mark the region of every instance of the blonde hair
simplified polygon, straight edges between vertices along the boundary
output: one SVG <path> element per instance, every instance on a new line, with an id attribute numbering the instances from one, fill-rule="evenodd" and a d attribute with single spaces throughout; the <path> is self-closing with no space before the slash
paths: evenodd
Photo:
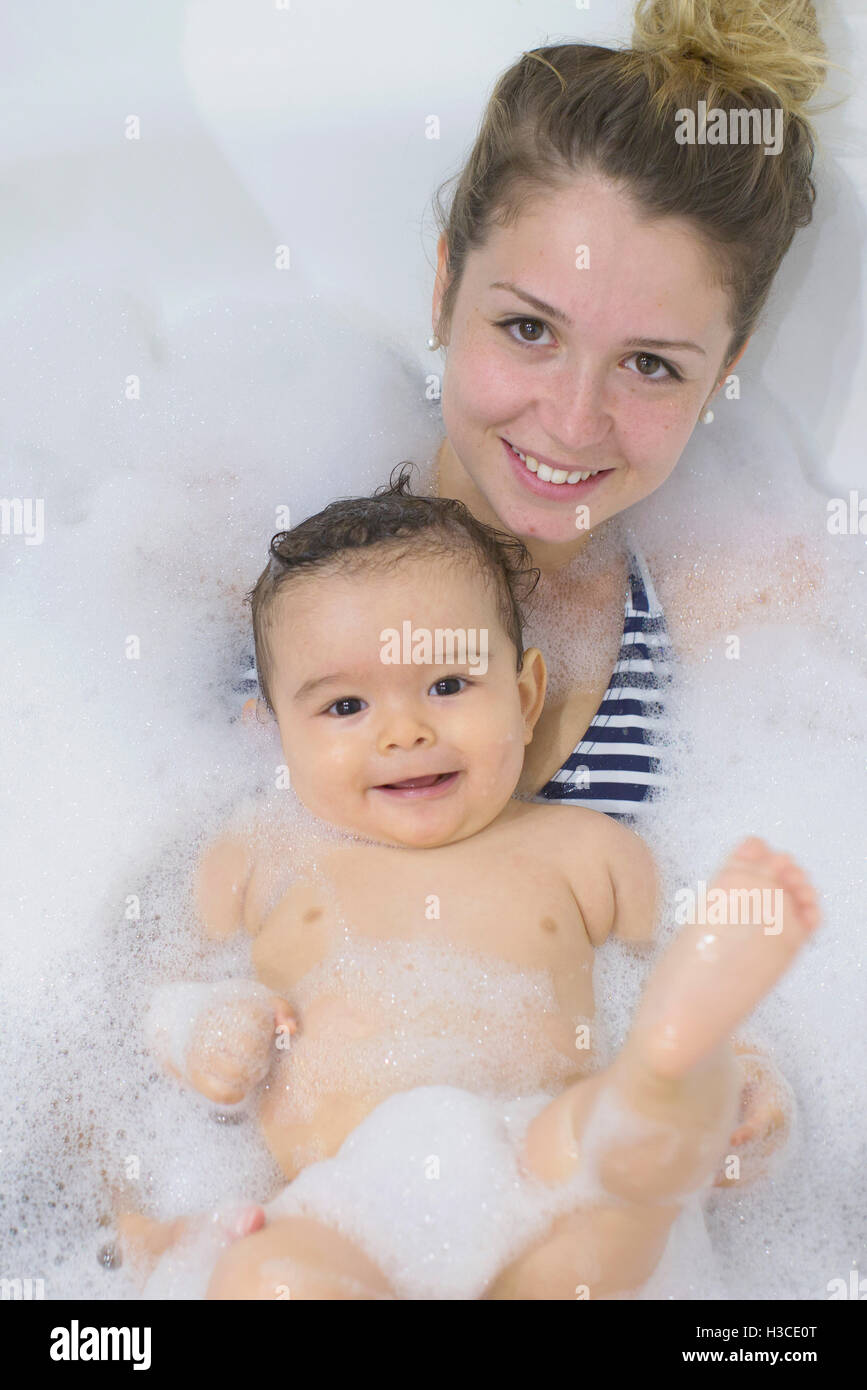
<path id="1" fill-rule="evenodd" d="M 830 68 L 811 0 L 637 0 L 632 47 L 619 51 L 580 42 L 547 46 L 523 54 L 496 82 L 470 155 L 462 171 L 444 185 L 457 184 L 447 213 L 439 189 L 433 199 L 438 230 L 445 236 L 448 274 L 437 332 L 445 341 L 468 254 L 484 245 L 492 225 L 511 227 L 530 202 L 567 188 L 578 173 L 597 172 L 631 195 L 643 218 L 681 217 L 691 224 L 713 257 L 719 284 L 729 291 L 731 335 L 724 361 L 735 357 L 753 330 L 779 266 L 797 229 L 809 224 L 816 191 L 811 175 L 816 139 L 805 109 Z M 779 153 L 769 157 L 761 143 L 678 143 L 675 138 L 676 112 L 696 108 L 699 99 L 716 108 L 770 108 L 782 110 L 783 142 Z"/>

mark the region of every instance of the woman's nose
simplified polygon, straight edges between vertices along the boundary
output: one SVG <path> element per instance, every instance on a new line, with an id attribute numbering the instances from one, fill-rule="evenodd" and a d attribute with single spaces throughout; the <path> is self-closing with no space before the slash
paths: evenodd
<path id="1" fill-rule="evenodd" d="M 574 460 L 587 449 L 604 442 L 614 425 L 606 400 L 604 386 L 599 377 L 588 368 L 575 368 L 554 377 L 539 412 L 541 425 L 552 445 L 551 451 L 570 456 Z M 562 461 L 569 463 L 569 456 Z"/>

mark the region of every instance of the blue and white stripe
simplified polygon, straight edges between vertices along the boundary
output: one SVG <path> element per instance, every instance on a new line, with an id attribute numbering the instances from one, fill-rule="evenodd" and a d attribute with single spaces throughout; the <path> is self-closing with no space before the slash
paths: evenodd
<path id="1" fill-rule="evenodd" d="M 534 800 L 583 805 L 631 823 L 638 823 L 667 781 L 663 740 L 666 725 L 664 691 L 670 680 L 672 654 L 662 609 L 643 558 L 637 551 L 632 553 L 620 653 L 605 695 L 582 740 Z"/>

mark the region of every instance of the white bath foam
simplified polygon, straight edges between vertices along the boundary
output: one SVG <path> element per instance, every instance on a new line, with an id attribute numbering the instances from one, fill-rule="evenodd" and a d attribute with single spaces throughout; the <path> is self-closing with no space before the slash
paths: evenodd
<path id="1" fill-rule="evenodd" d="M 19 337 L 35 347 L 10 363 L 0 385 L 10 435 L 8 495 L 46 497 L 44 545 L 3 544 L 0 565 L 16 606 L 7 628 L 5 768 L 13 791 L 5 846 L 9 952 L 0 966 L 9 1026 L 0 1079 L 3 1112 L 13 1117 L 4 1146 L 2 1273 L 46 1278 L 47 1296 L 117 1296 L 125 1272 L 104 1272 L 95 1260 L 112 1208 L 105 1195 L 129 1156 L 140 1160 L 140 1205 L 165 1218 L 224 1198 L 268 1195 L 274 1170 L 251 1127 L 216 1123 L 206 1102 L 153 1072 L 133 1026 L 155 978 L 202 978 L 201 961 L 187 949 L 188 880 L 203 832 L 217 829 L 237 802 L 274 783 L 281 754 L 267 728 L 246 734 L 226 721 L 238 706 L 231 686 L 248 622 L 238 599 L 261 569 L 279 505 L 302 514 L 334 496 L 366 490 L 431 432 L 430 411 L 405 368 L 363 336 L 323 334 L 319 312 L 266 319 L 242 306 L 201 306 L 187 324 L 143 327 L 125 306 L 52 293 L 18 308 Z M 796 1176 L 739 1196 L 714 1194 L 712 1217 L 734 1295 L 768 1297 L 794 1285 L 817 1297 L 863 1253 L 863 1121 L 852 1109 L 863 1026 L 859 947 L 863 892 L 861 744 L 865 722 L 853 676 L 865 611 L 850 556 L 860 540 L 818 536 L 831 560 L 839 659 L 804 662 L 800 640 L 777 665 L 760 637 L 747 666 L 710 656 L 683 708 L 694 737 L 673 796 L 648 821 L 669 890 L 710 874 L 723 848 L 751 828 L 802 854 L 832 903 L 835 936 L 826 931 L 755 1020 L 792 1079 L 810 1155 Z M 669 484 L 638 508 L 671 564 L 722 554 L 720 537 L 754 553 L 773 539 L 825 526 L 824 500 L 797 487 L 797 465 L 759 420 L 735 442 L 700 432 Z M 598 956 L 600 970 L 620 955 L 615 994 L 596 993 L 608 1013 L 628 1019 L 626 996 L 647 963 L 611 942 Z M 762 481 L 758 460 L 774 484 L 760 525 L 749 527 Z M 146 388 L 137 404 L 115 385 L 129 363 Z M 730 545 L 713 578 L 723 589 L 736 580 Z M 208 958 L 216 976 L 244 968 L 228 955 Z M 83 1153 L 76 1134 L 93 1123 L 99 1140 Z M 129 636 L 140 638 L 139 656 L 127 652 Z"/>
<path id="2" fill-rule="evenodd" d="M 821 893 L 824 925 L 740 1033 L 765 1047 L 792 1088 L 797 1109 L 796 1128 L 784 1166 L 755 1187 L 714 1193 L 709 1210 L 710 1230 L 732 1297 L 772 1298 L 823 1297 L 826 1282 L 863 1255 L 867 1231 L 864 1166 L 865 1124 L 852 1101 L 867 1081 L 867 1067 L 857 1042 L 865 1015 L 862 932 L 865 850 L 863 811 L 864 727 L 864 679 L 835 638 L 791 623 L 744 628 L 738 660 L 720 660 L 718 654 L 682 677 L 674 704 L 679 720 L 678 772 L 669 797 L 658 805 L 650 837 L 667 869 L 660 938 L 674 935 L 676 892 L 709 881 L 725 855 L 745 834 L 756 833 L 801 861 Z"/>
<path id="3" fill-rule="evenodd" d="M 0 576 L 8 594 L 3 689 L 5 708 L 4 952 L 0 967 L 5 1020 L 0 1092 L 4 1126 L 0 1273 L 46 1279 L 46 1296 L 119 1296 L 126 1275 L 99 1267 L 96 1252 L 110 1237 L 116 1187 L 154 1216 L 168 1217 L 230 1196 L 268 1196 L 276 1175 L 254 1126 L 215 1122 L 207 1102 L 160 1075 L 144 1050 L 140 1027 L 152 984 L 171 978 L 216 978 L 249 970 L 249 959 L 228 949 L 202 956 L 194 946 L 189 880 L 202 845 L 245 800 L 265 792 L 288 798 L 275 731 L 233 724 L 240 702 L 232 688 L 248 638 L 250 616 L 240 600 L 265 564 L 270 534 L 338 494 L 368 490 L 432 434 L 423 387 L 400 357 L 319 306 L 200 304 L 184 323 L 154 325 L 135 301 L 55 282 L 8 309 L 23 351 L 4 364 L 0 393 L 8 448 L 4 495 L 44 501 L 45 535 L 38 546 L 12 534 L 0 546 Z M 334 409 L 335 389 L 347 408 L 340 423 Z M 137 376 L 139 396 L 124 391 Z"/>
<path id="4" fill-rule="evenodd" d="M 699 430 L 670 482 L 628 515 L 630 531 L 649 559 L 664 603 L 670 573 L 695 569 L 693 612 L 666 613 L 673 633 L 700 615 L 708 595 L 763 592 L 758 622 L 739 621 L 700 648 L 697 659 L 677 661 L 675 685 L 666 697 L 675 720 L 667 738 L 675 774 L 670 790 L 641 823 L 662 870 L 661 945 L 676 933 L 677 891 L 710 881 L 725 856 L 746 834 L 758 834 L 801 861 L 821 892 L 826 925 L 737 1035 L 766 1049 L 784 1076 L 781 1108 L 794 1109 L 792 1138 L 767 1177 L 750 1187 L 713 1190 L 708 1196 L 706 1222 L 714 1253 L 713 1270 L 689 1255 L 689 1239 L 672 1242 L 663 1272 L 648 1285 L 652 1297 L 744 1297 L 760 1299 L 828 1296 L 829 1282 L 867 1264 L 867 1126 L 853 1098 L 864 1091 L 867 1068 L 860 1043 L 865 1015 L 862 933 L 866 851 L 864 778 L 867 754 L 865 537 L 828 532 L 828 497 L 805 482 L 801 459 L 763 410 L 742 402 L 726 416 L 726 431 Z M 593 978 L 597 1000 L 604 1000 L 615 1047 L 623 1041 L 653 960 L 640 950 L 610 941 L 597 954 Z"/>
<path id="5" fill-rule="evenodd" d="M 709 1235 L 705 1208 L 707 1199 L 699 1195 L 683 1203 L 671 1230 L 666 1246 L 654 1271 L 642 1287 L 632 1292 L 631 1297 L 641 1301 L 726 1299 L 740 1296 L 733 1292 L 720 1269 L 716 1251 Z"/>
<path id="6" fill-rule="evenodd" d="M 282 1114 L 288 1123 L 309 1120 L 324 1094 L 366 1095 L 375 1102 L 395 1090 L 437 1084 L 459 1086 L 505 1097 L 561 1083 L 580 1069 L 582 1053 L 566 1054 L 552 1039 L 561 1015 L 547 970 L 519 970 L 489 954 L 458 950 L 432 940 L 375 941 L 347 931 L 325 958 L 299 981 L 291 995 L 301 1019 L 318 998 L 345 1000 L 352 1014 L 337 1008 L 332 1019 L 316 1023 L 314 1038 L 301 1033 L 291 1041 Z"/>
<path id="7" fill-rule="evenodd" d="M 516 1159 L 529 1120 L 552 1099 L 543 1093 L 504 1101 L 449 1085 L 422 1085 L 387 1098 L 356 1127 L 334 1158 L 310 1166 L 268 1206 L 269 1218 L 303 1214 L 336 1227 L 366 1251 L 388 1278 L 400 1299 L 475 1299 L 522 1248 L 547 1229 L 555 1215 L 587 1200 L 590 1190 L 583 1174 L 555 1188 L 521 1176 Z"/>

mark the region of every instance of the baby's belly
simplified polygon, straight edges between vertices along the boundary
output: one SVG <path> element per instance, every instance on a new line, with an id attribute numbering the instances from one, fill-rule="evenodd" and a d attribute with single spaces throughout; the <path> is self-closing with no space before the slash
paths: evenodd
<path id="1" fill-rule="evenodd" d="M 454 1085 L 479 1093 L 510 1097 L 544 1091 L 558 1092 L 569 1080 L 585 1074 L 595 1064 L 586 1043 L 586 1014 L 566 1015 L 556 1001 L 547 971 L 520 971 L 496 961 L 412 944 L 391 942 L 388 955 L 375 946 L 355 948 L 351 956 L 319 964 L 301 981 L 292 996 L 301 1026 L 272 1070 L 263 1098 L 261 1118 L 267 1143 L 290 1179 L 307 1164 L 335 1154 L 349 1133 L 388 1095 L 420 1085 Z"/>

